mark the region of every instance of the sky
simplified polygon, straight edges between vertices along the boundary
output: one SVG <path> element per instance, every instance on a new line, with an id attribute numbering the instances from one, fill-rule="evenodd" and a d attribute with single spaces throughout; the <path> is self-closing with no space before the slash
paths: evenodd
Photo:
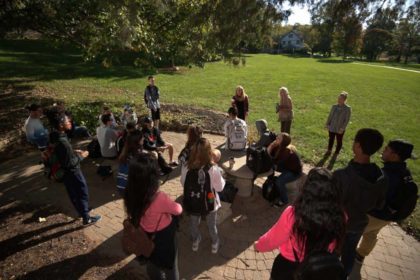
<path id="1" fill-rule="evenodd" d="M 292 25 L 296 24 L 294 23 L 305 24 L 310 24 L 310 14 L 306 6 L 300 7 L 302 6 L 295 6 L 291 8 L 291 10 L 292 14 L 290 15 L 288 19 L 287 24 Z M 287 9 L 291 6 L 288 5 L 285 5 L 285 9 Z"/>

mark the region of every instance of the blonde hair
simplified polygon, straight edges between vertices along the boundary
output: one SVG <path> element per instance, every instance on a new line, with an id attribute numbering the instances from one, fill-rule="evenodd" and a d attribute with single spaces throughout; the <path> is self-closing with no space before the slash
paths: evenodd
<path id="1" fill-rule="evenodd" d="M 279 97 L 281 100 L 282 96 L 282 92 L 285 92 L 286 96 L 290 98 L 289 96 L 289 92 L 287 88 L 285 87 L 280 87 L 279 90 Z"/>
<path id="2" fill-rule="evenodd" d="M 213 156 L 211 145 L 208 139 L 204 138 L 200 138 L 192 147 L 190 155 L 187 163 L 188 169 L 197 169 L 202 167 L 203 166 L 207 165 L 212 164 L 212 154 Z"/>
<path id="3" fill-rule="evenodd" d="M 243 86 L 239 85 L 238 85 L 235 90 L 235 98 L 233 98 L 239 101 L 243 101 L 247 96 L 247 95 Z M 242 93 L 242 95 L 240 96 L 237 95 L 238 90 L 240 90 Z"/>
<path id="4" fill-rule="evenodd" d="M 342 91 L 339 96 L 344 98 L 346 100 L 348 96 L 348 93 L 346 91 Z"/>

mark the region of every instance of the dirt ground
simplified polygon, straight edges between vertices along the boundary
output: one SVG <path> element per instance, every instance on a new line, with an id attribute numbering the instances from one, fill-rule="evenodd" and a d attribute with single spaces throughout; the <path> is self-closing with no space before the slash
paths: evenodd
<path id="1" fill-rule="evenodd" d="M 0 279 L 136 279 L 133 269 L 100 254 L 96 249 L 96 244 L 84 235 L 81 219 L 73 219 L 61 213 L 56 209 L 39 207 L 32 205 L 14 203 L 0 209 L 0 233 Z M 40 222 L 39 218 L 45 218 L 45 222 Z"/>

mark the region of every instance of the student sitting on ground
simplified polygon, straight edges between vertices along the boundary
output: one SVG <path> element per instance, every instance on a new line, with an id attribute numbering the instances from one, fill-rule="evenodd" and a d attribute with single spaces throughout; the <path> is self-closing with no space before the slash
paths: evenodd
<path id="1" fill-rule="evenodd" d="M 137 131 L 134 123 L 133 123 L 130 122 L 125 125 L 125 129 L 123 131 L 118 137 L 116 142 L 117 150 L 118 155 L 120 155 L 124 147 L 125 142 L 127 138 L 132 132 Z"/>
<path id="2" fill-rule="evenodd" d="M 123 112 L 120 118 L 121 122 L 121 123 L 125 128 L 128 123 L 132 123 L 137 124 L 138 120 L 136 113 L 133 110 L 130 106 L 126 105 L 125 104 Z"/>
<path id="3" fill-rule="evenodd" d="M 277 279 L 288 280 L 297 279 L 294 275 L 300 263 L 310 254 L 317 251 L 324 251 L 333 252 L 341 247 L 345 231 L 346 217 L 341 205 L 341 192 L 333 180 L 331 172 L 324 168 L 315 168 L 310 171 L 300 194 L 294 203 L 286 208 L 276 223 L 268 232 L 261 236 L 255 244 L 255 250 L 259 252 L 267 252 L 279 249 L 279 254 L 275 259 L 272 268 L 271 275 L 271 279 L 275 280 Z M 336 270 L 326 267 L 318 271 L 319 275 L 309 275 L 314 278 L 302 278 L 306 279 L 343 279 L 342 270 Z M 337 264 L 339 264 L 338 257 Z"/>
<path id="4" fill-rule="evenodd" d="M 103 126 L 102 117 L 102 116 L 106 114 L 110 114 L 110 116 L 112 123 L 112 127 L 117 127 L 117 123 L 113 114 L 111 110 L 108 106 L 103 106 L 102 112 L 99 116 L 99 126 Z"/>
<path id="5" fill-rule="evenodd" d="M 39 149 L 42 150 L 46 148 L 48 144 L 48 130 L 44 128 L 43 124 L 40 119 L 43 113 L 41 106 L 36 104 L 32 104 L 26 108 L 29 112 L 29 116 L 26 120 L 23 128 L 25 132 L 27 141 L 34 145 Z"/>
<path id="6" fill-rule="evenodd" d="M 102 157 L 110 159 L 116 159 L 117 155 L 116 141 L 118 137 L 118 131 L 113 128 L 111 116 L 110 114 L 103 114 L 101 120 L 104 125 L 97 127 L 97 136 L 98 140 L 101 150 Z"/>
<path id="7" fill-rule="evenodd" d="M 302 164 L 299 156 L 296 151 L 295 147 L 291 145 L 291 138 L 289 134 L 283 132 L 277 136 L 276 140 L 269 145 L 267 149 L 268 154 L 273 158 L 273 162 L 276 166 L 277 171 L 282 172 L 279 176 L 275 178 L 274 189 L 279 197 L 280 198 L 276 199 L 273 205 L 277 207 L 288 203 L 288 197 L 287 193 L 286 184 L 295 180 L 301 175 L 302 171 Z"/>
<path id="8" fill-rule="evenodd" d="M 381 229 L 393 221 L 400 222 L 409 216 L 414 210 L 417 202 L 418 194 L 418 187 L 414 182 L 410 171 L 407 167 L 406 159 L 414 158 L 412 153 L 413 149 L 413 145 L 407 141 L 398 139 L 390 141 L 382 153 L 382 159 L 384 163 L 382 170 L 388 179 L 389 185 L 386 196 L 385 206 L 381 209 L 370 212 L 368 216 L 369 222 L 365 229 L 360 243 L 357 249 L 356 260 L 362 263 L 365 257 L 369 255 L 374 248 L 378 239 L 377 236 Z"/>
<path id="9" fill-rule="evenodd" d="M 175 166 L 179 164 L 173 161 L 173 146 L 169 143 L 165 143 L 161 137 L 160 131 L 154 125 L 153 120 L 149 117 L 145 117 L 143 123 L 143 127 L 142 131 L 144 139 L 144 149 L 148 151 L 153 151 L 157 152 L 158 156 L 158 162 L 160 167 L 163 174 L 169 174 L 172 170 L 170 165 Z M 163 159 L 162 153 L 167 149 L 169 153 L 170 164 L 168 165 L 164 158 Z"/>
<path id="10" fill-rule="evenodd" d="M 201 238 L 199 227 L 201 221 L 201 217 L 205 216 L 212 241 L 211 252 L 215 255 L 218 251 L 220 243 L 217 230 L 217 211 L 221 206 L 220 200 L 217 193 L 223 190 L 225 183 L 219 168 L 213 162 L 213 157 L 211 145 L 208 139 L 200 138 L 193 146 L 187 164 L 187 168 L 181 170 L 181 183 L 184 188 L 184 198 L 183 203 L 185 211 L 190 215 L 190 225 L 192 240 L 193 240 L 192 249 L 194 252 L 198 251 Z"/>
<path id="11" fill-rule="evenodd" d="M 132 159 L 129 165 L 128 180 L 124 198 L 124 205 L 129 222 L 135 227 L 140 227 L 147 233 L 153 236 L 153 241 L 155 246 L 151 255 L 147 260 L 146 268 L 149 279 L 157 280 L 170 279 L 179 280 L 178 264 L 177 227 L 177 217 L 181 214 L 183 210 L 180 204 L 175 202 L 165 193 L 159 190 L 159 177 L 156 161 L 150 154 L 143 154 Z M 145 258 L 137 257 L 138 261 L 143 262 Z"/>
<path id="12" fill-rule="evenodd" d="M 382 170 L 374 163 L 370 163 L 370 158 L 379 150 L 383 143 L 383 136 L 377 129 L 365 128 L 359 130 L 356 134 L 353 145 L 353 149 L 354 157 L 346 167 L 335 171 L 334 176 L 343 194 L 343 206 L 348 216 L 348 223 L 346 229 L 346 234 L 341 254 L 341 260 L 344 266 L 346 276 L 349 276 L 353 267 L 356 254 L 356 248 L 358 243 L 369 220 L 368 219 L 367 213 L 375 209 L 381 209 L 384 204 L 388 183 Z"/>
<path id="13" fill-rule="evenodd" d="M 231 107 L 228 111 L 228 119 L 224 125 L 224 132 L 227 139 L 226 142 L 226 147 L 231 150 L 242 150 L 246 148 L 247 138 L 247 125 L 245 121 L 237 117 L 238 113 L 237 108 Z"/>

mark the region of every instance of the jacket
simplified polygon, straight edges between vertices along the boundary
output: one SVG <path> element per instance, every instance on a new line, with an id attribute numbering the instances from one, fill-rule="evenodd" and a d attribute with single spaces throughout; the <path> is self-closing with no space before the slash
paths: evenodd
<path id="1" fill-rule="evenodd" d="M 160 131 L 155 127 L 154 126 L 151 130 L 147 128 L 143 128 L 142 132 L 144 139 L 143 147 L 145 150 L 154 151 L 159 147 L 163 146 L 166 144 L 165 143 L 161 137 Z"/>
<path id="2" fill-rule="evenodd" d="M 144 93 L 144 100 L 146 104 L 147 107 L 152 110 L 155 111 L 158 109 L 160 109 L 160 104 L 159 100 L 160 94 L 158 87 L 154 86 L 148 85 L 145 90 Z"/>
<path id="3" fill-rule="evenodd" d="M 331 109 L 326 124 L 330 132 L 343 134 L 349 122 L 351 115 L 351 107 L 346 104 L 342 105 L 343 106 L 336 104 L 331 107 Z"/>
<path id="4" fill-rule="evenodd" d="M 358 233 L 362 233 L 368 222 L 368 218 L 367 213 L 373 210 L 382 208 L 385 202 L 385 197 L 388 185 L 388 182 L 382 170 L 374 163 L 366 164 L 361 164 L 357 163 L 352 160 L 345 168 L 339 169 L 334 172 L 333 176 L 342 192 L 342 200 L 344 208 L 348 216 L 347 232 Z"/>
<path id="5" fill-rule="evenodd" d="M 54 150 L 57 156 L 61 166 L 66 172 L 73 172 L 80 168 L 80 163 L 83 158 L 75 153 L 71 145 L 65 132 L 53 131 L 50 136 L 52 143 L 56 145 Z"/>

